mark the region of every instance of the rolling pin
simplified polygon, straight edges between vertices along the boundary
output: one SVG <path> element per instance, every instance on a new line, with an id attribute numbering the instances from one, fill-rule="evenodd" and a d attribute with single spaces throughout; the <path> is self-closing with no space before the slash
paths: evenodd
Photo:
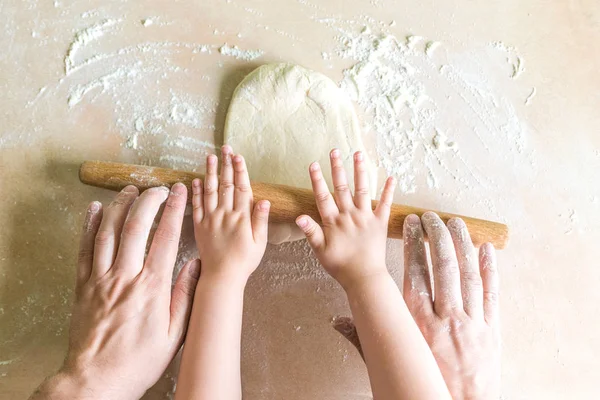
<path id="1" fill-rule="evenodd" d="M 115 191 L 119 191 L 128 185 L 134 185 L 141 191 L 152 187 L 161 186 L 169 187 L 180 181 L 188 187 L 188 196 L 191 200 L 191 184 L 193 179 L 197 178 L 204 179 L 202 174 L 155 167 L 108 162 L 94 161 L 86 161 L 80 166 L 79 177 L 82 183 Z M 293 223 L 299 215 L 307 214 L 320 223 L 320 216 L 311 190 L 282 185 L 257 182 L 251 183 L 255 200 L 268 199 L 271 203 L 270 222 L 279 223 Z M 508 242 L 509 232 L 507 225 L 499 223 L 442 212 L 435 211 L 445 223 L 452 217 L 459 217 L 463 219 L 468 228 L 474 245 L 479 246 L 484 243 L 489 242 L 499 249 L 504 248 Z M 405 217 L 411 214 L 421 215 L 428 210 L 408 206 L 392 204 L 388 229 L 388 236 L 392 238 L 401 238 L 403 233 L 403 225 Z M 372 207 L 376 208 L 378 200 L 372 200 Z"/>

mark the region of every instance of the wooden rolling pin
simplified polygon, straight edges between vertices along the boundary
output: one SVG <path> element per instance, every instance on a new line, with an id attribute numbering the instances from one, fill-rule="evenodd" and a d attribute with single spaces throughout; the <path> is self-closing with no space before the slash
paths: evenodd
<path id="1" fill-rule="evenodd" d="M 159 186 L 165 186 L 169 187 L 180 181 L 188 187 L 188 194 L 191 198 L 191 181 L 196 178 L 205 178 L 202 174 L 155 167 L 96 161 L 86 161 L 80 166 L 79 177 L 82 183 L 94 186 L 119 191 L 127 185 L 134 185 L 142 191 L 149 188 Z M 267 199 L 271 202 L 270 221 L 277 223 L 293 223 L 298 216 L 304 214 L 309 215 L 317 221 L 320 221 L 318 210 L 311 190 L 281 185 L 256 182 L 252 182 L 252 187 L 255 200 Z M 473 243 L 477 246 L 490 241 L 498 250 L 504 248 L 508 241 L 509 231 L 506 225 L 500 223 L 435 211 L 446 222 L 453 217 L 459 217 L 463 219 L 469 230 Z M 402 205 L 394 204 L 391 209 L 388 232 L 388 236 L 392 238 L 402 238 L 404 218 L 410 214 L 416 214 L 420 216 L 428 210 Z M 373 209 L 378 204 L 378 200 L 372 200 Z"/>

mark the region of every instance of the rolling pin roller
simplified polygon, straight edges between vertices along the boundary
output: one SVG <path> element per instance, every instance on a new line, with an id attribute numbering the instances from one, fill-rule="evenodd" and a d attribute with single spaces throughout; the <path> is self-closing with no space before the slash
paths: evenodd
<path id="1" fill-rule="evenodd" d="M 169 187 L 180 181 L 188 187 L 188 194 L 191 199 L 191 183 L 193 179 L 199 178 L 203 179 L 203 175 L 195 173 L 155 167 L 96 161 L 86 161 L 80 166 L 79 177 L 82 183 L 115 191 L 119 191 L 127 185 L 134 185 L 142 191 L 149 188 L 159 186 L 165 186 Z M 320 222 L 318 210 L 311 190 L 303 189 L 282 185 L 252 182 L 252 189 L 255 200 L 268 199 L 271 203 L 270 222 L 281 223 L 293 223 L 299 215 L 306 214 Z M 507 225 L 499 223 L 441 212 L 436 212 L 445 223 L 452 217 L 459 217 L 463 219 L 469 230 L 473 243 L 477 246 L 490 241 L 498 250 L 504 248 L 508 242 L 509 232 Z M 428 210 L 402 205 L 394 204 L 391 209 L 388 231 L 388 236 L 392 238 L 402 238 L 404 218 L 411 214 L 421 215 Z M 376 199 L 372 201 L 373 208 L 379 203 Z"/>

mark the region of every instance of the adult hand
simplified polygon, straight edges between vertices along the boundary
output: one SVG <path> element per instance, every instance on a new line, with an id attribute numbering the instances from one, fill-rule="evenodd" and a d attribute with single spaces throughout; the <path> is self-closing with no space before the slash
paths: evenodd
<path id="1" fill-rule="evenodd" d="M 407 216 L 404 226 L 404 283 L 403 296 L 413 317 L 430 347 L 453 399 L 498 399 L 500 388 L 500 327 L 498 302 L 499 285 L 495 251 L 491 244 L 482 245 L 477 255 L 466 226 L 461 219 L 451 219 L 446 226 L 435 213 L 424 213 L 422 220 L 416 215 Z M 351 318 L 339 317 L 334 320 L 334 328 L 355 346 L 362 356 L 361 342 Z M 433 270 L 434 291 L 431 287 L 423 228 L 429 237 Z"/>
<path id="2" fill-rule="evenodd" d="M 71 322 L 68 354 L 63 366 L 57 374 L 45 381 L 31 398 L 38 399 L 138 399 L 156 382 L 182 345 L 185 336 L 195 289 L 200 273 L 200 265 L 198 260 L 187 263 L 181 271 L 173 288 L 171 283 L 188 191 L 183 184 L 175 184 L 171 192 L 166 188 L 152 188 L 138 196 L 138 190 L 132 186 L 125 187 L 103 212 L 101 203 L 93 202 L 88 209 L 81 239 L 76 285 L 76 296 Z M 144 254 L 154 219 L 166 199 L 166 204 L 146 258 Z"/>
<path id="3" fill-rule="evenodd" d="M 446 226 L 435 213 L 429 212 L 422 216 L 421 221 L 414 215 L 407 217 L 404 227 L 404 249 L 405 265 L 403 294 L 410 311 L 433 352 L 448 387 L 454 399 L 498 399 L 500 388 L 500 341 L 499 282 L 495 252 L 491 244 L 485 244 L 476 252 L 465 224 L 460 218 L 451 219 Z M 434 287 L 431 289 L 423 229 L 428 235 L 430 247 Z"/>

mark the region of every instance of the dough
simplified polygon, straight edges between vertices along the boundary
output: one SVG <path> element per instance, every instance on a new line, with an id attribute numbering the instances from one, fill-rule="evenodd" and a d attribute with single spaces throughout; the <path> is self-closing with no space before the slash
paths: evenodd
<path id="1" fill-rule="evenodd" d="M 350 100 L 331 79 L 319 73 L 291 64 L 266 64 L 251 72 L 236 88 L 227 114 L 224 133 L 224 142 L 232 146 L 235 152 L 245 156 L 252 180 L 290 185 L 305 188 L 311 188 L 308 167 L 313 161 L 319 161 L 328 184 L 332 189 L 329 156 L 330 149 L 340 148 L 350 183 L 352 180 L 353 152 L 364 149 L 361 138 L 359 126 L 353 105 Z M 269 243 L 279 243 L 301 239 L 305 236 L 294 224 L 278 225 L 271 224 L 269 231 Z M 370 172 L 372 188 L 375 189 L 375 168 L 365 151 L 365 161 Z"/>

